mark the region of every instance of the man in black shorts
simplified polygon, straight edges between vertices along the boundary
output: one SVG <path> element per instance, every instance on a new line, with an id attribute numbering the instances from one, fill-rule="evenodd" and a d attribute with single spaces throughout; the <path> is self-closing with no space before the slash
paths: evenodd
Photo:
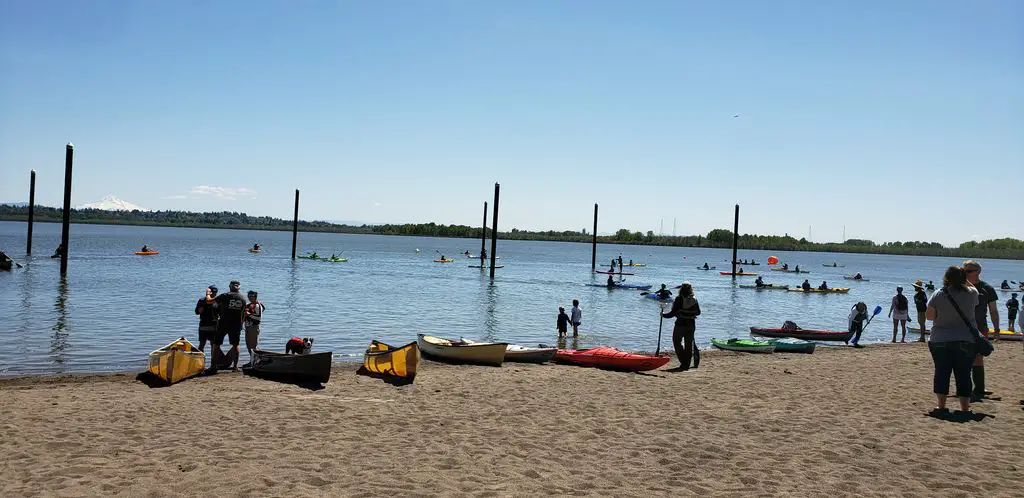
<path id="1" fill-rule="evenodd" d="M 214 284 L 207 288 L 205 297 L 198 300 L 195 309 L 195 314 L 199 316 L 199 326 L 198 330 L 199 346 L 199 351 L 204 351 L 207 341 L 212 343 L 217 329 L 217 306 L 214 299 L 217 294 L 218 290 Z"/>
<path id="2" fill-rule="evenodd" d="M 214 356 L 211 369 L 215 372 L 223 360 L 219 356 L 220 347 L 223 343 L 226 335 L 232 348 L 226 354 L 231 363 L 231 371 L 237 371 L 237 364 L 239 356 L 239 347 L 243 325 L 243 313 L 247 299 L 239 292 L 240 282 L 232 280 L 229 285 L 229 292 L 218 295 L 215 300 L 219 314 L 217 331 L 213 339 L 214 348 Z"/>

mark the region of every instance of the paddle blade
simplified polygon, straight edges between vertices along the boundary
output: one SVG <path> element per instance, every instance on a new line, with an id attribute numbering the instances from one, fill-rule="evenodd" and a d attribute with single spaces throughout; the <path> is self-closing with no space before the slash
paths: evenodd
<path id="1" fill-rule="evenodd" d="M 873 312 L 873 316 L 875 316 L 881 313 L 882 311 L 882 307 L 877 305 Z"/>
<path id="2" fill-rule="evenodd" d="M 769 256 L 767 260 L 768 264 L 770 265 L 774 265 L 778 264 L 779 260 L 780 259 L 775 256 Z"/>

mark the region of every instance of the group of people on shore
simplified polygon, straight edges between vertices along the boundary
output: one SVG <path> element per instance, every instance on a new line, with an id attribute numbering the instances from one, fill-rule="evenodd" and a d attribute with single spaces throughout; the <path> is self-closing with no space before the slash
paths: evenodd
<path id="1" fill-rule="evenodd" d="M 199 350 L 204 352 L 207 341 L 211 344 L 211 365 L 207 373 L 216 373 L 218 369 L 225 367 L 237 372 L 240 351 L 241 333 L 245 329 L 245 341 L 251 360 L 253 351 L 257 348 L 263 312 L 266 308 L 258 299 L 258 293 L 254 290 L 249 290 L 246 297 L 240 293 L 240 281 L 234 280 L 229 283 L 229 292 L 219 293 L 215 285 L 208 286 L 205 290 L 205 296 L 199 299 L 195 308 L 195 314 L 199 316 Z M 226 354 L 221 350 L 225 337 L 231 347 Z"/>

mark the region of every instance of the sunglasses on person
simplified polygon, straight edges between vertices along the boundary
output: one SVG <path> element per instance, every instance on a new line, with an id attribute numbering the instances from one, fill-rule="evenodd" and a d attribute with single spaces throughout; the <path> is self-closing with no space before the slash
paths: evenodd
<path id="1" fill-rule="evenodd" d="M 966 268 L 965 273 L 980 273 L 981 270 L 979 269 L 967 269 Z"/>

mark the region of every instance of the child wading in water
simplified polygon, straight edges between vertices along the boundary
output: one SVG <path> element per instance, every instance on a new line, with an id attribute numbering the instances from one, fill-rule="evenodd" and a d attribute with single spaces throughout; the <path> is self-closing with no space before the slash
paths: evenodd
<path id="1" fill-rule="evenodd" d="M 557 329 L 559 337 L 563 337 L 567 334 L 569 319 L 569 317 L 566 313 L 564 307 L 559 307 L 559 313 L 557 317 Z"/>

